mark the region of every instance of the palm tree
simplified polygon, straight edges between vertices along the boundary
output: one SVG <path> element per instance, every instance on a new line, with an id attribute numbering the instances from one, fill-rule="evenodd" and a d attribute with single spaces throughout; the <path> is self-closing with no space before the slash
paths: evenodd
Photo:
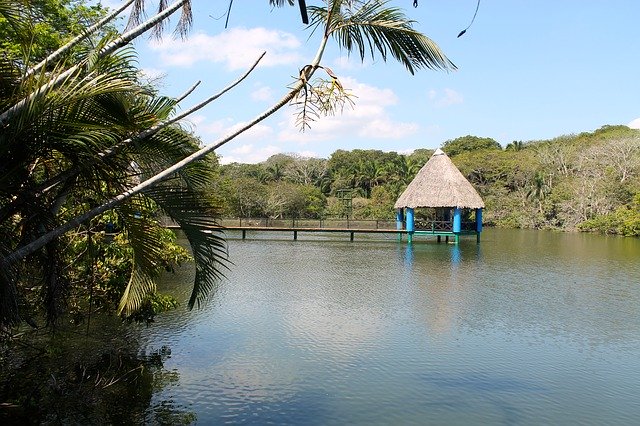
<path id="1" fill-rule="evenodd" d="M 99 53 L 83 66 L 73 67 L 73 73 L 58 66 L 50 73 L 43 68 L 22 78 L 19 65 L 6 61 L 1 63 L 3 87 L 1 105 L 10 108 L 27 99 L 22 107 L 14 109 L 0 135 L 0 249 L 2 265 L 0 276 L 0 324 L 9 324 L 17 321 L 25 311 L 25 273 L 39 276 L 48 324 L 53 324 L 63 310 L 70 290 L 69 267 L 64 265 L 64 249 L 68 234 L 59 234 L 40 249 L 31 251 L 22 261 L 10 262 L 11 256 L 40 236 L 60 229 L 60 224 L 76 223 L 69 230 L 81 230 L 73 217 L 127 190 L 148 176 L 159 172 L 197 150 L 197 142 L 186 132 L 174 125 L 166 125 L 176 105 L 175 100 L 156 95 L 152 89 L 138 84 L 131 50 L 121 50 L 118 55 L 104 54 L 98 45 Z M 123 200 L 113 206 L 119 220 L 119 226 L 131 244 L 134 266 L 119 308 L 124 314 L 131 314 L 139 307 L 145 295 L 154 290 L 153 278 L 159 269 L 159 253 L 164 244 L 156 217 L 140 217 L 139 211 L 151 211 L 150 205 L 180 224 L 190 241 L 196 261 L 197 276 L 189 305 L 199 304 L 219 278 L 226 251 L 221 235 L 204 230 L 218 227 L 214 219 L 217 205 L 206 191 L 213 175 L 209 161 L 190 164 L 158 184 Z M 48 79 L 60 81 L 55 85 L 42 85 Z M 131 140 L 134 134 L 135 143 L 122 143 Z"/>
<path id="2" fill-rule="evenodd" d="M 2 83 L 0 152 L 3 167 L 0 180 L 0 209 L 6 209 L 0 228 L 0 313 L 0 323 L 7 324 L 19 320 L 19 274 L 26 259 L 39 258 L 50 300 L 49 317 L 53 321 L 59 312 L 65 289 L 59 252 L 65 234 L 97 216 L 114 209 L 118 210 L 132 239 L 136 267 L 120 307 L 123 312 L 132 312 L 146 293 L 153 289 L 155 246 L 152 220 L 138 218 L 135 213 L 140 205 L 152 203 L 181 225 L 190 241 L 196 262 L 196 279 L 189 305 L 199 304 L 214 287 L 225 258 L 224 242 L 218 234 L 206 232 L 206 228 L 215 227 L 215 203 L 202 192 L 210 174 L 205 159 L 213 151 L 290 103 L 297 101 L 301 109 L 314 108 L 321 112 L 331 111 L 346 94 L 331 70 L 321 65 L 324 50 L 331 37 L 347 52 L 357 51 L 362 59 L 368 54 L 381 56 L 385 61 L 390 54 L 412 73 L 421 68 L 449 70 L 456 68 L 430 39 L 412 28 L 412 24 L 398 9 L 388 7 L 385 1 L 333 0 L 325 8 L 309 7 L 312 25 L 322 36 L 315 58 L 303 68 L 290 90 L 281 100 L 230 135 L 197 150 L 183 131 L 168 122 L 176 102 L 159 97 L 136 82 L 125 53 L 113 56 L 123 46 L 180 8 L 189 12 L 188 0 L 176 2 L 144 23 L 114 40 L 104 43 L 82 63 L 69 68 L 59 67 L 51 73 L 35 72 L 23 80 L 15 78 L 22 73 L 7 63 L 0 63 L 0 79 Z M 59 215 L 68 200 L 82 200 L 82 209 L 76 216 L 63 218 Z M 324 70 L 332 83 L 321 90 L 310 79 L 319 70 Z M 24 191 L 32 195 L 26 199 L 18 194 Z"/>
<path id="3" fill-rule="evenodd" d="M 537 202 L 538 208 L 539 213 L 543 214 L 543 202 L 546 198 L 550 191 L 550 186 L 546 181 L 544 173 L 540 171 L 537 171 L 529 189 L 527 192 L 526 197 L 529 199 L 535 200 Z"/>

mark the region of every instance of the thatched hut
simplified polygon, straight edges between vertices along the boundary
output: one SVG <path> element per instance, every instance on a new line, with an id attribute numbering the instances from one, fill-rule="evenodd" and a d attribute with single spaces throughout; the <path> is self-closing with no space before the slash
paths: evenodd
<path id="1" fill-rule="evenodd" d="M 477 192 L 442 150 L 437 149 L 429 160 L 421 169 L 396 202 L 394 206 L 397 210 L 397 228 L 406 230 L 411 242 L 413 234 L 425 234 L 438 235 L 438 242 L 441 236 L 453 236 L 457 243 L 459 235 L 472 234 L 479 236 L 482 229 L 482 210 L 485 206 L 483 201 Z M 423 219 L 416 220 L 414 209 L 428 210 L 422 215 Z"/>

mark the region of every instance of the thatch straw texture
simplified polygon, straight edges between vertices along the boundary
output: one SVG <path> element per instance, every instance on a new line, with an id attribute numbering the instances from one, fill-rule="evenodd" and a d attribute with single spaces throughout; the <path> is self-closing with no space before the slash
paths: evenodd
<path id="1" fill-rule="evenodd" d="M 438 148 L 430 159 L 421 169 L 396 202 L 394 208 L 442 207 L 475 208 L 484 208 L 484 202 L 474 188 L 465 178 L 445 153 Z"/>

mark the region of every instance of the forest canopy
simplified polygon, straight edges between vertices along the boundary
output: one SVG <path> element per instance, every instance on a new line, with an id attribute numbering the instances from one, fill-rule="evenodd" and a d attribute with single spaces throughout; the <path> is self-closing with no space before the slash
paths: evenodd
<path id="1" fill-rule="evenodd" d="M 500 227 L 591 231 L 640 236 L 640 131 L 623 126 L 606 125 L 592 132 L 560 136 L 550 140 L 514 141 L 503 149 L 495 139 L 469 135 L 443 142 L 442 148 L 485 200 L 487 206 L 484 219 L 487 224 Z M 293 154 L 278 154 L 259 164 L 231 164 L 220 166 L 220 179 L 214 191 L 220 196 L 225 216 L 238 217 L 271 217 L 326 218 L 346 215 L 336 197 L 338 190 L 352 190 L 354 195 L 352 217 L 358 219 L 394 219 L 393 203 L 432 154 L 433 150 L 419 149 L 408 155 L 377 150 L 336 150 L 328 159 L 306 158 Z"/>

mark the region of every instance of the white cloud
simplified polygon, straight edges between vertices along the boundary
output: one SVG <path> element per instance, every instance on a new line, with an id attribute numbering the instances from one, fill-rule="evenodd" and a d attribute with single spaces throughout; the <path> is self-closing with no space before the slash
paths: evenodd
<path id="1" fill-rule="evenodd" d="M 270 87 L 264 86 L 263 86 L 251 93 L 251 97 L 253 100 L 260 101 L 267 101 L 272 99 L 273 97 L 273 91 Z"/>
<path id="2" fill-rule="evenodd" d="M 418 129 L 418 125 L 415 123 L 403 123 L 393 122 L 389 120 L 381 119 L 383 120 L 375 120 L 370 123 L 359 132 L 359 136 L 371 138 L 385 137 L 380 135 L 386 135 L 387 138 L 399 139 L 407 135 L 410 135 L 416 133 Z"/>
<path id="3" fill-rule="evenodd" d="M 259 147 L 253 144 L 246 144 L 226 151 L 229 153 L 221 153 L 220 164 L 227 164 L 235 162 L 242 163 L 257 163 L 265 161 L 271 156 L 283 152 L 280 147 L 273 145 L 268 145 L 263 147 Z"/>
<path id="4" fill-rule="evenodd" d="M 446 88 L 441 91 L 431 90 L 428 93 L 428 97 L 432 102 L 435 106 L 442 107 L 447 107 L 452 105 L 461 104 L 465 101 L 462 95 L 453 89 Z"/>
<path id="5" fill-rule="evenodd" d="M 282 148 L 271 143 L 265 146 L 266 143 L 274 141 L 274 131 L 271 127 L 260 123 L 247 130 L 216 150 L 215 153 L 221 156 L 220 163 L 225 164 L 234 162 L 247 163 L 255 163 L 263 161 L 272 155 L 282 152 Z M 231 118 L 226 118 L 218 120 L 210 121 L 203 115 L 195 115 L 190 118 L 189 122 L 196 133 L 201 136 L 203 143 L 207 145 L 214 143 L 225 136 L 234 132 L 246 124 L 242 122 L 234 122 Z"/>
<path id="6" fill-rule="evenodd" d="M 234 28 L 217 35 L 212 36 L 202 32 L 192 35 L 186 40 L 172 39 L 166 36 L 160 41 L 150 41 L 150 48 L 160 54 L 160 59 L 164 65 L 180 67 L 190 67 L 199 62 L 223 63 L 229 70 L 246 69 L 266 50 L 267 53 L 260 63 L 261 66 L 271 66 L 300 63 L 300 56 L 297 51 L 302 44 L 294 35 L 281 31 L 258 28 L 247 29 L 241 28 Z"/>
<path id="7" fill-rule="evenodd" d="M 202 138 L 205 144 L 210 143 L 212 139 L 221 136 L 225 131 L 233 125 L 233 120 L 230 118 L 226 118 L 209 122 L 207 117 L 203 115 L 191 115 L 184 122 L 188 127 L 191 130 Z"/>
<path id="8" fill-rule="evenodd" d="M 117 0 L 101 0 L 100 2 L 102 5 L 111 9 L 116 9 L 122 5 L 122 2 Z M 96 3 L 98 2 L 94 2 L 92 3 Z"/>
<path id="9" fill-rule="evenodd" d="M 306 158 L 319 158 L 319 154 L 313 151 L 308 151 L 308 150 L 306 151 L 302 151 L 298 153 L 301 157 Z"/>
<path id="10" fill-rule="evenodd" d="M 302 133 L 295 125 L 296 116 L 293 110 L 288 110 L 288 119 L 279 124 L 282 129 L 278 136 L 279 141 L 297 142 L 302 145 L 318 141 L 334 140 L 338 138 L 360 137 L 365 138 L 388 139 L 401 139 L 417 132 L 419 126 L 415 123 L 411 123 L 394 121 L 390 116 L 387 107 L 394 105 L 399 101 L 393 90 L 379 88 L 362 83 L 350 78 L 345 78 L 340 80 L 346 89 L 353 94 L 355 104 L 353 108 L 346 106 L 342 112 L 338 112 L 335 116 L 320 117 L 317 121 L 311 123 L 311 128 Z"/>
<path id="11" fill-rule="evenodd" d="M 635 129 L 640 129 L 640 117 L 631 121 L 628 125 L 628 127 Z"/>

